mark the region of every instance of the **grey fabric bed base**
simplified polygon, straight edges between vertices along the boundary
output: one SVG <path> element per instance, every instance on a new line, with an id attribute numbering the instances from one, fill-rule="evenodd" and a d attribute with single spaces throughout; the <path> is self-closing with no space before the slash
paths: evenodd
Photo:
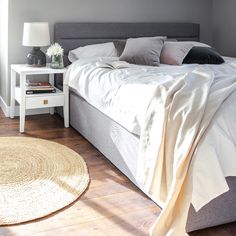
<path id="1" fill-rule="evenodd" d="M 101 112 L 89 104 L 82 98 L 73 92 L 70 92 L 70 125 L 74 128 L 105 156 L 109 160 L 123 173 L 136 185 L 137 185 L 132 172 L 135 172 L 135 162 L 132 167 L 132 161 L 137 154 L 138 150 L 138 144 L 139 138 L 131 133 Z M 188 222 L 186 228 L 188 232 L 228 223 L 235 222 L 236 220 L 236 177 L 228 177 L 227 179 L 230 189 L 227 193 L 225 193 L 213 200 L 205 206 L 198 212 L 195 211 L 192 204 L 189 211 Z M 126 144 L 126 153 L 123 153 L 121 143 Z M 125 154 L 129 154 L 128 158 Z"/>

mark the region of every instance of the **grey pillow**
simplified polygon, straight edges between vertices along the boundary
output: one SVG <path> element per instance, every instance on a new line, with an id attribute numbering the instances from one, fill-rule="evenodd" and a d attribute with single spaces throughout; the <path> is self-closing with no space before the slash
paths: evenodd
<path id="1" fill-rule="evenodd" d="M 157 37 L 152 37 L 134 38 L 130 38 L 127 40 L 125 48 L 120 58 L 120 60 L 122 60 L 132 64 L 145 65 L 154 66 L 158 66 L 160 63 L 160 54 L 166 37 L 159 36 Z"/>
<path id="2" fill-rule="evenodd" d="M 209 45 L 198 42 L 192 41 L 183 41 L 179 42 L 175 41 L 166 41 L 163 46 L 160 58 L 160 62 L 163 64 L 176 65 L 180 65 L 182 64 L 184 59 L 192 48 L 195 46 L 202 47 L 210 47 Z"/>
<path id="3" fill-rule="evenodd" d="M 177 65 L 181 65 L 184 59 L 188 53 L 194 45 L 192 42 L 172 42 L 168 41 L 170 42 L 165 42 L 161 52 L 160 61 L 162 64 Z"/>
<path id="4" fill-rule="evenodd" d="M 126 40 L 116 40 L 118 41 L 113 41 L 113 43 L 117 51 L 118 56 L 120 57 L 122 54 L 124 50 L 126 44 Z"/>

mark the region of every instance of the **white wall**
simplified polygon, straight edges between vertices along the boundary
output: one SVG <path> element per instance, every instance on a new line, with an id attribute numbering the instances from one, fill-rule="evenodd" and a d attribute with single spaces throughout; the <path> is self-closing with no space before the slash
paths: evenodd
<path id="1" fill-rule="evenodd" d="M 42 0 L 38 1 L 34 0 L 9 0 L 9 53 L 9 65 L 13 63 L 20 63 L 24 62 L 27 53 L 29 49 L 25 48 L 21 45 L 22 35 L 23 23 L 27 21 L 49 21 L 51 28 L 51 35 L 53 30 L 53 24 L 56 22 L 184 22 L 201 23 L 201 41 L 208 43 L 211 42 L 211 21 L 212 17 L 211 13 L 212 7 L 212 0 L 118 0 L 101 0 L 97 1 L 93 0 Z M 6 88 L 6 93 L 1 92 L 1 95 L 9 105 L 9 87 L 7 82 L 10 78 L 2 77 L 2 87 Z"/>
<path id="2" fill-rule="evenodd" d="M 212 21 L 212 30 L 213 46 L 222 54 L 228 56 L 232 56 L 236 57 L 236 1 L 234 0 L 213 0 Z"/>

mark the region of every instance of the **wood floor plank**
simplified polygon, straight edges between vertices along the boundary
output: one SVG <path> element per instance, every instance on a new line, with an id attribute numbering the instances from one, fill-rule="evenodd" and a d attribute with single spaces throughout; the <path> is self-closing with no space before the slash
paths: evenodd
<path id="1" fill-rule="evenodd" d="M 12 226 L 4 227 L 0 227 L 0 236 L 83 236 L 113 236 L 120 235 L 124 236 L 137 235 L 143 236 L 148 235 L 148 231 L 160 212 L 160 209 L 148 198 L 125 176 L 118 170 L 97 150 L 72 128 L 65 129 L 63 126 L 63 120 L 57 115 L 44 115 L 28 116 L 26 119 L 26 131 L 23 135 L 18 132 L 19 126 L 19 118 L 12 119 L 8 118 L 0 111 L 0 136 L 21 136 L 41 138 L 57 142 L 69 147 L 81 155 L 85 160 L 88 166 L 91 179 L 89 187 L 85 193 L 75 203 L 61 211 L 48 217 L 28 223 Z M 191 236 L 236 236 L 236 223 L 191 233 Z"/>

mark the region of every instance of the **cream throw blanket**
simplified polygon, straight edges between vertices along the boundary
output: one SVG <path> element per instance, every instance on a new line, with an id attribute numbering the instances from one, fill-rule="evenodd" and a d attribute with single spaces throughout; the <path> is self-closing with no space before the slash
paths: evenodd
<path id="1" fill-rule="evenodd" d="M 181 75 L 169 80 L 164 81 L 161 85 L 157 87 L 147 111 L 146 120 L 141 132 L 141 138 L 139 166 L 139 175 L 137 177 L 141 184 L 145 186 L 146 190 L 156 202 L 160 203 L 163 208 L 161 213 L 151 230 L 150 234 L 154 236 L 177 236 L 187 235 L 185 231 L 189 206 L 190 206 L 192 190 L 193 154 L 201 138 L 206 131 L 213 117 L 222 104 L 232 93 L 236 88 L 236 75 L 215 77 L 214 73 L 206 66 L 199 66 L 194 71 Z"/>

